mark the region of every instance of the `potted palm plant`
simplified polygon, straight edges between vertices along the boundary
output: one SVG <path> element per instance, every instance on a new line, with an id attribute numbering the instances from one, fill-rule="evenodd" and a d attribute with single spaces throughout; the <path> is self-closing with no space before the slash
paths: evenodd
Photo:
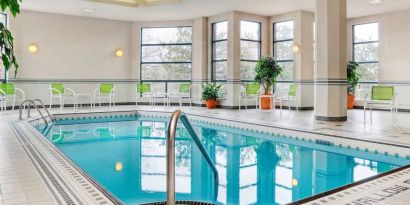
<path id="1" fill-rule="evenodd" d="M 204 100 L 206 101 L 206 105 L 208 109 L 212 109 L 216 108 L 217 104 L 217 100 L 216 100 L 220 95 L 220 93 L 221 85 L 209 83 L 202 85 L 202 100 Z"/>
<path id="2" fill-rule="evenodd" d="M 272 88 L 280 74 L 282 73 L 283 69 L 278 65 L 273 57 L 263 57 L 257 62 L 255 71 L 256 73 L 255 81 L 259 82 L 263 87 L 263 92 L 262 94 L 266 97 L 262 96 L 261 99 L 261 108 L 264 109 L 271 109 L 271 97 L 268 95 L 272 95 Z"/>
<path id="3" fill-rule="evenodd" d="M 362 76 L 358 69 L 359 65 L 357 62 L 353 61 L 349 61 L 347 67 L 347 81 L 348 85 L 347 92 L 347 107 L 348 109 L 352 109 L 354 107 L 355 99 L 355 94 L 356 88 Z"/>

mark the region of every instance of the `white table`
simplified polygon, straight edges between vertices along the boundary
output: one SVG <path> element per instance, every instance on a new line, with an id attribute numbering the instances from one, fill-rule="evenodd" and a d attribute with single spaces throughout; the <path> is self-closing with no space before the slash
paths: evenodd
<path id="1" fill-rule="evenodd" d="M 84 98 L 89 98 L 90 102 L 91 109 L 93 107 L 93 103 L 92 94 L 86 93 L 77 93 L 75 97 L 76 103 L 75 108 L 77 109 L 81 104 L 79 100 L 79 99 Z"/>

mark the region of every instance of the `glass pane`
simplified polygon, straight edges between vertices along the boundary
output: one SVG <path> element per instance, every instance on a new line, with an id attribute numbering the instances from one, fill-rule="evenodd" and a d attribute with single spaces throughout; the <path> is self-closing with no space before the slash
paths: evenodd
<path id="1" fill-rule="evenodd" d="M 241 55 L 241 59 L 246 60 L 258 60 L 260 55 L 260 43 L 258 42 L 245 41 L 241 41 L 241 50 L 240 48 Z"/>
<path id="2" fill-rule="evenodd" d="M 191 60 L 191 50 L 192 46 L 190 45 L 174 45 L 172 46 L 143 46 L 142 49 L 142 62 L 190 62 Z"/>
<path id="3" fill-rule="evenodd" d="M 277 60 L 293 60 L 293 54 L 292 49 L 293 41 L 287 41 L 283 42 L 276 42 L 274 45 L 274 56 L 276 59 Z"/>
<path id="4" fill-rule="evenodd" d="M 274 39 L 275 41 L 280 40 L 293 39 L 293 21 L 285 21 L 287 22 L 283 22 L 275 23 L 274 26 Z"/>
<path id="5" fill-rule="evenodd" d="M 226 80 L 227 78 L 227 62 L 225 61 L 221 62 L 214 62 L 214 79 L 217 80 Z"/>
<path id="6" fill-rule="evenodd" d="M 228 25 L 227 21 L 223 21 L 223 22 L 214 23 L 213 26 L 213 33 L 214 31 L 213 38 L 214 40 L 218 40 L 227 39 Z"/>
<path id="7" fill-rule="evenodd" d="M 355 43 L 359 42 L 374 41 L 378 41 L 379 37 L 378 30 L 378 23 L 371 23 L 369 24 L 355 25 L 354 28 L 354 41 Z"/>
<path id="8" fill-rule="evenodd" d="M 166 92 L 165 85 L 166 87 L 165 82 L 161 82 L 157 83 L 148 83 L 151 84 L 151 92 L 156 93 L 164 93 Z"/>
<path id="9" fill-rule="evenodd" d="M 241 62 L 240 70 L 241 80 L 254 80 L 256 74 L 255 72 L 255 68 L 257 63 L 255 62 L 251 62 L 241 61 Z"/>
<path id="10" fill-rule="evenodd" d="M 214 51 L 213 59 L 216 60 L 226 60 L 227 58 L 227 41 L 222 41 L 220 42 L 215 42 L 213 47 Z"/>
<path id="11" fill-rule="evenodd" d="M 360 64 L 359 68 L 363 76 L 361 80 L 364 81 L 378 81 L 378 63 L 367 63 L 363 64 Z"/>
<path id="12" fill-rule="evenodd" d="M 354 47 L 354 60 L 358 62 L 379 61 L 378 60 L 378 43 L 367 43 L 363 44 L 355 44 Z"/>
<path id="13" fill-rule="evenodd" d="M 247 21 L 241 21 L 241 39 L 256 40 L 260 40 L 260 23 Z"/>
<path id="14" fill-rule="evenodd" d="M 282 73 L 279 77 L 278 80 L 293 80 L 293 62 L 278 62 L 279 63 L 277 64 L 283 68 L 283 72 Z"/>
<path id="15" fill-rule="evenodd" d="M 191 78 L 191 71 L 192 71 L 190 63 L 181 63 L 177 64 L 142 64 L 141 66 L 141 70 L 142 80 L 190 80 Z"/>
<path id="16" fill-rule="evenodd" d="M 172 28 L 143 28 L 142 31 L 142 44 L 166 44 L 187 43 L 191 43 L 192 41 L 192 28 L 190 27 L 176 27 Z"/>

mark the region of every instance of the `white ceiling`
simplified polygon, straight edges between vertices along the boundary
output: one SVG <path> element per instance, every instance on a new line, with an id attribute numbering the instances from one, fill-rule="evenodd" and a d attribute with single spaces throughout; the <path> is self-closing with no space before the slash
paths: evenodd
<path id="1" fill-rule="evenodd" d="M 23 10 L 29 10 L 53 13 L 81 16 L 86 16 L 118 20 L 135 21 L 164 20 L 184 20 L 202 16 L 210 16 L 233 10 L 241 11 L 268 16 L 298 10 L 314 11 L 315 0 L 181 0 L 183 2 L 141 7 L 136 8 L 109 4 L 98 3 L 85 0 L 23 0 L 22 7 Z M 348 17 L 355 17 L 401 10 L 410 9 L 410 0 L 384 0 L 385 2 L 379 5 L 373 5 L 368 3 L 369 0 L 348 0 Z M 96 9 L 96 12 L 83 12 L 84 8 Z"/>

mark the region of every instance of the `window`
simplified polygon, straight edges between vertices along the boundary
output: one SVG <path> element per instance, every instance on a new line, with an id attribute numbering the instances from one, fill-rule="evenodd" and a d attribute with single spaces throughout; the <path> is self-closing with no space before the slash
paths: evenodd
<path id="1" fill-rule="evenodd" d="M 273 23 L 273 54 L 275 58 L 279 65 L 283 68 L 283 72 L 279 78 L 279 80 L 286 81 L 293 81 L 293 54 L 292 50 L 293 40 L 293 29 L 294 25 L 293 21 L 286 21 L 284 22 Z"/>
<path id="2" fill-rule="evenodd" d="M 140 76 L 141 82 L 150 82 L 152 85 L 152 92 L 167 92 L 169 88 L 169 84 L 173 82 L 170 88 L 177 87 L 179 86 L 176 82 L 191 82 L 192 63 L 191 65 L 192 57 L 192 27 L 171 27 L 167 28 L 141 28 L 141 59 Z"/>
<path id="3" fill-rule="evenodd" d="M 379 40 L 378 31 L 378 23 L 371 23 L 367 24 L 353 25 L 353 60 L 359 63 L 359 68 L 362 72 L 363 76 L 362 80 L 366 82 L 378 82 L 378 49 L 379 45 L 378 40 Z"/>
<path id="4" fill-rule="evenodd" d="M 223 21 L 221 22 L 213 23 L 212 26 L 212 56 L 211 60 L 212 66 L 212 81 L 226 81 L 227 79 L 227 47 L 228 29 L 228 25 L 227 21 Z"/>
<path id="5" fill-rule="evenodd" d="M 3 82 L 5 81 L 6 77 L 6 72 L 2 64 L 0 66 L 0 81 Z M 0 13 L 0 23 L 2 23 L 5 27 L 9 26 L 7 24 L 7 15 L 3 13 Z"/>
<path id="6" fill-rule="evenodd" d="M 240 26 L 241 31 L 240 36 L 241 34 L 240 51 L 241 58 L 240 67 L 240 76 L 241 80 L 246 81 L 253 81 L 255 77 L 255 69 L 257 61 L 261 58 L 261 23 L 255 22 L 245 21 L 241 21 L 241 28 Z"/>

